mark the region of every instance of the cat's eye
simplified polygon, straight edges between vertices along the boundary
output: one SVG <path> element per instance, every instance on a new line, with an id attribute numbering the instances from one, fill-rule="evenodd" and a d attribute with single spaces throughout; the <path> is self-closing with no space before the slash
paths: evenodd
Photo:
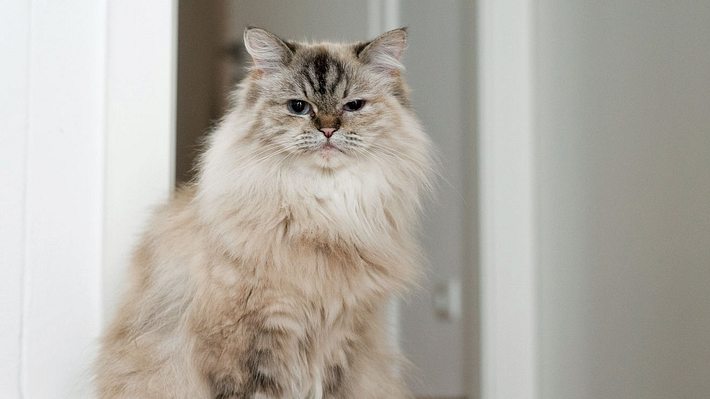
<path id="1" fill-rule="evenodd" d="M 293 114 L 298 115 L 306 115 L 310 113 L 311 107 L 309 103 L 305 101 L 301 100 L 296 100 L 295 99 L 287 101 L 287 107 L 289 111 Z"/>
<path id="2" fill-rule="evenodd" d="M 357 99 L 346 103 L 343 107 L 344 110 L 350 112 L 358 111 L 358 110 L 362 109 L 365 104 L 365 100 L 361 99 Z"/>

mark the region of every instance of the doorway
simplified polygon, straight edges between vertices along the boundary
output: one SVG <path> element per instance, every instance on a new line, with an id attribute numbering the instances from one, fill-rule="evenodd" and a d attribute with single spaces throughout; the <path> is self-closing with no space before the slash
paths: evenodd
<path id="1" fill-rule="evenodd" d="M 245 26 L 261 26 L 285 38 L 336 41 L 365 40 L 394 27 L 409 26 L 409 46 L 404 60 L 413 94 L 413 106 L 436 145 L 442 161 L 436 196 L 426 206 L 422 238 L 428 262 L 422 287 L 399 304 L 393 318 L 395 335 L 405 355 L 413 364 L 409 384 L 419 398 L 477 398 L 477 309 L 473 308 L 478 292 L 473 282 L 475 274 L 475 224 L 476 200 L 473 194 L 474 178 L 470 172 L 475 162 L 472 109 L 474 40 L 472 2 L 461 0 L 447 2 L 371 0 L 367 2 L 327 1 L 312 0 L 295 2 L 271 1 L 213 1 L 181 0 L 179 4 L 176 180 L 179 184 L 194 178 L 194 163 L 205 135 L 226 110 L 228 93 L 243 76 L 248 59 L 241 39 Z"/>

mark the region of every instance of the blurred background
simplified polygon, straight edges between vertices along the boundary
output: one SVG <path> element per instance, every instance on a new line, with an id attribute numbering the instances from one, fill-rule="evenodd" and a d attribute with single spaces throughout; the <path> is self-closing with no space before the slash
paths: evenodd
<path id="1" fill-rule="evenodd" d="M 396 26 L 410 26 L 410 45 L 404 59 L 416 111 L 438 148 L 442 164 L 437 198 L 427 204 L 422 239 L 428 257 L 427 276 L 421 288 L 392 308 L 392 335 L 413 364 L 407 380 L 418 398 L 441 399 L 654 399 L 710 397 L 710 69 L 710 1 L 615 0 L 365 0 L 259 0 L 64 1 L 0 1 L 0 302 L 0 398 L 89 398 L 90 366 L 102 326 L 110 319 L 124 283 L 127 258 L 152 206 L 166 199 L 174 187 L 190 179 L 202 138 L 224 112 L 228 93 L 244 72 L 243 27 L 261 26 L 285 38 L 340 41 L 364 40 Z"/>

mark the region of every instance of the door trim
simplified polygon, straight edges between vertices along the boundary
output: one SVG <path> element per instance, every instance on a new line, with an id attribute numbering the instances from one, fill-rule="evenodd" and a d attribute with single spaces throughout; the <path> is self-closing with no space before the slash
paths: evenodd
<path id="1" fill-rule="evenodd" d="M 534 117 L 532 101 L 533 81 L 534 6 L 532 0 L 479 0 L 478 5 L 478 123 L 480 255 L 481 355 L 481 397 L 485 399 L 533 399 L 537 397 L 536 316 L 536 231 L 535 210 Z"/>

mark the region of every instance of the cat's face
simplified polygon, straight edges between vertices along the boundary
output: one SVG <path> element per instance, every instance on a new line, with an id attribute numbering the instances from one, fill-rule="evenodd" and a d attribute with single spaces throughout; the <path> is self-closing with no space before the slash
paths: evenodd
<path id="1" fill-rule="evenodd" d="M 407 91 L 401 75 L 402 66 L 399 61 L 406 45 L 406 31 L 402 29 L 388 32 L 369 43 L 345 44 L 316 44 L 288 43 L 261 29 L 253 28 L 245 31 L 245 43 L 254 63 L 242 100 L 244 109 L 256 114 L 246 138 L 259 145 L 265 157 L 279 158 L 307 166 L 325 169 L 345 168 L 358 162 L 373 158 L 394 158 L 406 144 L 407 137 L 402 134 L 402 114 L 407 111 Z"/>

